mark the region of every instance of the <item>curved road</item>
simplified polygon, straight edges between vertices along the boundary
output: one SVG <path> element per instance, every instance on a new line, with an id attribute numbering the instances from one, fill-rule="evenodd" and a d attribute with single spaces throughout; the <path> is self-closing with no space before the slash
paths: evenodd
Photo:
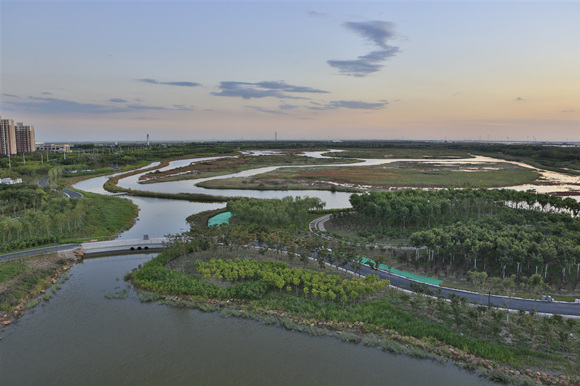
<path id="1" fill-rule="evenodd" d="M 373 274 L 377 275 L 381 278 L 390 280 L 391 285 L 401 288 L 409 290 L 412 283 L 425 284 L 428 288 L 436 293 L 441 290 L 441 296 L 448 297 L 452 294 L 463 297 L 470 301 L 485 305 L 489 303 L 504 307 L 508 297 L 487 294 L 482 297 L 479 293 L 477 293 L 438 286 L 430 285 L 394 274 L 390 274 L 383 270 L 375 270 L 363 264 L 359 272 L 363 275 Z M 535 308 L 537 312 L 541 313 L 565 315 L 580 318 L 580 303 L 552 301 L 551 302 L 518 298 L 510 298 L 509 303 L 509 309 L 516 310 L 522 309 L 528 311 Z M 309 226 L 311 231 L 325 231 L 324 224 L 330 218 L 329 214 L 312 221 Z M 351 263 L 344 267 L 350 271 L 355 272 L 354 265 Z"/>
<path id="2" fill-rule="evenodd" d="M 72 198 L 81 198 L 83 197 L 82 193 L 69 189 L 64 188 L 64 193 L 67 197 Z M 49 184 L 49 179 L 48 177 L 44 177 L 38 180 L 38 185 L 42 187 L 48 186 Z M 56 187 L 52 187 L 55 188 L 56 190 Z"/>

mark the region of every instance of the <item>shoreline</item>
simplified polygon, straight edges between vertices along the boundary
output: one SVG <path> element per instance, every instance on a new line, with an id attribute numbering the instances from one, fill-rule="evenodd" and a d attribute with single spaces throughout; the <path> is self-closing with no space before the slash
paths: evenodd
<path id="1" fill-rule="evenodd" d="M 532 383 L 566 385 L 579 383 L 580 379 L 563 375 L 557 376 L 526 368 L 519 370 L 511 366 L 475 356 L 451 345 L 445 344 L 432 338 L 420 339 L 410 336 L 402 335 L 392 329 L 382 329 L 357 321 L 351 323 L 327 321 L 295 317 L 288 311 L 270 309 L 264 310 L 253 308 L 244 300 L 237 300 L 197 299 L 193 296 L 181 295 L 162 295 L 151 292 L 142 291 L 133 286 L 142 302 L 156 302 L 169 306 L 195 309 L 205 312 L 219 312 L 221 317 L 239 317 L 249 319 L 269 325 L 274 325 L 293 331 L 309 334 L 313 336 L 327 336 L 337 338 L 347 343 L 360 344 L 378 348 L 396 355 L 407 355 L 414 358 L 435 360 L 444 363 L 449 361 L 461 368 L 474 372 L 495 382 L 515 384 L 520 383 L 528 384 Z"/>

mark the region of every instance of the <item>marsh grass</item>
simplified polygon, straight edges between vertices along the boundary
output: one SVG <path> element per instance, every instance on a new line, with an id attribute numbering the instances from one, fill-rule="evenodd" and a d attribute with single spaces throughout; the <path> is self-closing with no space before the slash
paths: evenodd
<path id="1" fill-rule="evenodd" d="M 127 289 L 123 289 L 111 293 L 107 293 L 105 296 L 105 298 L 110 299 L 124 299 L 128 297 L 128 293 Z"/>

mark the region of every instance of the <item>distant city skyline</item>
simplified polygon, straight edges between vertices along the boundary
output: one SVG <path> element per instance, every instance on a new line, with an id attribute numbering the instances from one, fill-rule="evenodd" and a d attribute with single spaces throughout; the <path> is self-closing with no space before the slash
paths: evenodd
<path id="1" fill-rule="evenodd" d="M 383 140 L 580 141 L 580 1 L 368 1 L 169 1 L 0 1 L 0 114 L 35 125 L 38 142 L 112 141 L 144 141 L 149 133 L 152 141 L 277 140 Z"/>

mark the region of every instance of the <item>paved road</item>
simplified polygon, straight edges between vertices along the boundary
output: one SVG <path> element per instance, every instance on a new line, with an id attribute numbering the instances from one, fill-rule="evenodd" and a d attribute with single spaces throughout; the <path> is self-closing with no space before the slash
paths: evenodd
<path id="1" fill-rule="evenodd" d="M 64 244 L 62 245 L 54 246 L 42 248 L 26 251 L 11 253 L 3 255 L 0 255 L 0 262 L 6 261 L 23 257 L 32 256 L 40 254 L 53 253 L 59 251 L 73 250 L 80 247 L 82 244 Z"/>
<path id="2" fill-rule="evenodd" d="M 64 189 L 64 193 L 67 197 L 72 198 L 81 198 L 84 196 L 79 192 L 77 192 L 73 190 L 68 189 Z M 49 179 L 48 177 L 44 177 L 38 180 L 38 184 L 42 187 L 50 185 L 49 184 Z M 56 187 L 52 187 L 55 188 L 56 190 Z"/>
<path id="3" fill-rule="evenodd" d="M 309 224 L 309 228 L 311 232 L 319 231 L 323 232 L 327 231 L 326 230 L 324 226 L 324 223 L 330 219 L 331 215 L 332 214 L 328 214 L 314 220 Z"/>
<path id="4" fill-rule="evenodd" d="M 559 302 L 536 301 L 534 306 L 534 300 L 515 298 L 509 299 L 509 308 L 515 310 L 522 309 L 528 311 L 535 308 L 537 312 L 544 313 L 566 315 L 580 317 L 580 303 L 563 302 Z M 467 300 L 486 305 L 490 302 L 501 307 L 505 307 L 506 297 L 491 295 L 484 295 L 483 298 L 480 294 L 467 291 L 452 289 L 440 286 L 427 285 L 427 287 L 436 293 L 440 288 L 442 296 L 447 297 L 451 294 L 467 298 Z M 363 265 L 360 270 L 361 275 L 375 274 L 384 279 L 389 279 L 393 286 L 410 290 L 411 283 L 416 283 L 425 284 L 381 270 L 375 270 L 367 266 Z M 310 227 L 311 231 L 321 230 L 320 225 L 329 219 L 324 216 L 311 222 Z M 349 264 L 345 268 L 351 271 L 355 272 L 353 264 Z"/>

